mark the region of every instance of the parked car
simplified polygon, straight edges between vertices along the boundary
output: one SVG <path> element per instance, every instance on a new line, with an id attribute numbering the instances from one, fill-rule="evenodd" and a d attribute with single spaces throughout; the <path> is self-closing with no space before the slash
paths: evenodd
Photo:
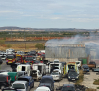
<path id="1" fill-rule="evenodd" d="M 4 75 L 0 74 L 0 88 L 3 89 L 5 87 L 9 87 L 11 83 L 11 79 L 9 75 Z"/>
<path id="2" fill-rule="evenodd" d="M 99 72 L 99 67 L 95 68 L 93 68 L 92 71 L 95 72 Z"/>
<path id="3" fill-rule="evenodd" d="M 5 72 L 12 72 L 9 70 L 0 70 L 0 73 Z"/>
<path id="4" fill-rule="evenodd" d="M 87 65 L 82 65 L 82 70 L 85 72 L 89 72 L 89 66 Z"/>
<path id="5" fill-rule="evenodd" d="M 29 86 L 31 87 L 29 88 L 33 88 L 34 86 L 34 79 L 30 76 L 22 76 L 18 78 L 18 81 L 27 81 Z"/>
<path id="6" fill-rule="evenodd" d="M 36 87 L 38 88 L 34 91 L 51 91 L 48 87 L 44 86 L 40 86 L 42 87 Z"/>
<path id="7" fill-rule="evenodd" d="M 30 91 L 30 87 L 28 86 L 28 82 L 26 81 L 16 81 L 12 83 L 12 88 L 14 88 L 18 90 L 19 91 Z"/>
<path id="8" fill-rule="evenodd" d="M 11 82 L 13 82 L 18 79 L 18 73 L 16 72 L 4 72 L 0 73 L 0 74 L 5 75 L 9 75 L 11 79 Z"/>
<path id="9" fill-rule="evenodd" d="M 42 86 L 42 83 L 44 87 L 45 86 L 50 87 L 50 90 L 53 91 L 54 91 L 54 82 L 53 77 L 49 75 L 44 75 L 46 76 L 43 76 L 38 87 Z"/>
<path id="10" fill-rule="evenodd" d="M 23 76 L 28 76 L 27 72 L 23 71 L 18 71 L 20 72 L 16 72 L 18 73 L 18 77 Z"/>
<path id="11" fill-rule="evenodd" d="M 36 56 L 37 52 L 35 51 L 31 51 L 27 54 L 30 55 Z"/>
<path id="12" fill-rule="evenodd" d="M 76 91 L 75 85 L 73 84 L 62 84 L 64 85 L 57 88 L 56 87 L 56 91 L 58 90 L 63 91 Z"/>
<path id="13" fill-rule="evenodd" d="M 53 72 L 51 74 L 51 75 L 53 78 L 53 80 L 61 80 L 62 78 L 61 70 L 57 69 L 53 70 Z"/>
<path id="14" fill-rule="evenodd" d="M 72 80 L 70 81 L 77 80 L 78 80 L 79 76 L 76 71 L 70 71 L 68 74 L 68 79 L 69 81 Z"/>
<path id="15" fill-rule="evenodd" d="M 3 62 L 0 56 L 0 64 L 4 63 Z"/>
<path id="16" fill-rule="evenodd" d="M 3 91 L 17 91 L 17 89 L 9 87 L 6 87 L 1 90 Z"/>

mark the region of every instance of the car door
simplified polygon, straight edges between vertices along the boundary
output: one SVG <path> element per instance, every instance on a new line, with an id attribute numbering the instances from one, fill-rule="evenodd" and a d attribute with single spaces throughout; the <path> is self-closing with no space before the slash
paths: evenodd
<path id="1" fill-rule="evenodd" d="M 30 88 L 32 87 L 32 78 L 29 78 Z"/>

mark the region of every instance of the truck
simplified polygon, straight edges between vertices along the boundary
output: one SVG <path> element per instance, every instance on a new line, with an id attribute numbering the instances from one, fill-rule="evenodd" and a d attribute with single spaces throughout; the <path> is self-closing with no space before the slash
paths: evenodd
<path id="1" fill-rule="evenodd" d="M 87 64 L 90 70 L 91 69 L 92 70 L 94 68 L 96 68 L 96 63 L 94 61 L 90 61 L 89 64 Z"/>
<path id="2" fill-rule="evenodd" d="M 84 58 L 83 57 L 78 59 L 80 62 L 81 60 L 81 66 L 86 64 L 87 66 L 88 64 L 89 69 L 91 69 L 96 68 L 96 64 L 95 61 L 91 60 L 90 55 L 88 57 Z"/>
<path id="3" fill-rule="evenodd" d="M 15 50 L 10 48 L 8 49 L 6 49 L 6 55 L 9 54 L 15 54 Z"/>
<path id="4" fill-rule="evenodd" d="M 66 76 L 67 76 L 70 70 L 74 70 L 78 73 L 76 74 L 79 74 L 79 70 L 77 64 L 76 66 L 76 62 L 68 62 L 66 65 Z"/>
<path id="5" fill-rule="evenodd" d="M 32 69 L 31 65 L 27 64 L 21 64 L 17 66 L 17 72 L 22 71 L 23 71 L 27 72 L 28 76 L 31 76 L 32 74 Z"/>
<path id="6" fill-rule="evenodd" d="M 51 73 L 54 69 L 58 69 L 61 70 L 61 74 L 63 75 L 63 68 L 62 63 L 60 63 L 52 62 L 54 63 L 50 63 L 49 69 L 49 73 Z"/>
<path id="7" fill-rule="evenodd" d="M 14 54 L 8 54 L 6 58 L 6 63 L 7 65 L 13 63 L 17 62 L 16 61 L 16 55 Z"/>
<path id="8" fill-rule="evenodd" d="M 39 70 L 32 70 L 32 75 L 33 79 L 37 81 L 41 79 L 42 77 L 42 75 Z"/>

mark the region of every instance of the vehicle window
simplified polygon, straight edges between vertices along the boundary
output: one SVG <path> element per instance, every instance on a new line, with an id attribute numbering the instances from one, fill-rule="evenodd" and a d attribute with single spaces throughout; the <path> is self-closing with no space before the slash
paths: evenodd
<path id="1" fill-rule="evenodd" d="M 28 61 L 33 61 L 33 57 L 25 57 L 25 60 Z"/>
<path id="2" fill-rule="evenodd" d="M 37 73 L 40 75 L 40 72 Z"/>
<path id="3" fill-rule="evenodd" d="M 8 55 L 7 58 L 10 59 L 14 58 L 14 56 L 12 55 Z"/>
<path id="4" fill-rule="evenodd" d="M 2 90 L 5 91 L 15 91 L 17 90 L 13 90 L 9 89 L 10 90 Z"/>
<path id="5" fill-rule="evenodd" d="M 57 72 L 52 72 L 51 75 L 59 75 L 59 73 Z"/>
<path id="6" fill-rule="evenodd" d="M 5 75 L 4 78 L 2 75 L 0 78 L 0 81 L 5 81 L 6 79 Z"/>
<path id="7" fill-rule="evenodd" d="M 22 66 L 22 71 L 25 71 L 25 66 Z"/>
<path id="8" fill-rule="evenodd" d="M 25 89 L 25 88 L 24 84 L 13 84 L 12 88 L 21 89 Z"/>
<path id="9" fill-rule="evenodd" d="M 62 89 L 62 91 L 74 91 L 76 89 L 74 87 L 68 86 L 64 86 Z"/>
<path id="10" fill-rule="evenodd" d="M 69 72 L 69 75 L 77 75 L 77 73 L 75 72 Z"/>
<path id="11" fill-rule="evenodd" d="M 26 88 L 28 88 L 28 83 L 25 84 Z"/>
<path id="12" fill-rule="evenodd" d="M 32 78 L 29 80 L 32 81 L 34 79 Z"/>
<path id="13" fill-rule="evenodd" d="M 79 62 L 76 62 L 76 64 L 79 64 Z"/>
<path id="14" fill-rule="evenodd" d="M 10 80 L 10 76 L 8 76 L 8 80 Z"/>

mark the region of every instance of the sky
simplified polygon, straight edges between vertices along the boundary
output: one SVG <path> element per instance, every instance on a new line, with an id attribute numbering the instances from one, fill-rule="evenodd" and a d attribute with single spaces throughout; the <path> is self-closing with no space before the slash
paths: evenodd
<path id="1" fill-rule="evenodd" d="M 88 29 L 99 29 L 99 0 L 0 0 L 0 27 L 9 26 L 15 26 L 25 28 L 71 28 Z"/>

